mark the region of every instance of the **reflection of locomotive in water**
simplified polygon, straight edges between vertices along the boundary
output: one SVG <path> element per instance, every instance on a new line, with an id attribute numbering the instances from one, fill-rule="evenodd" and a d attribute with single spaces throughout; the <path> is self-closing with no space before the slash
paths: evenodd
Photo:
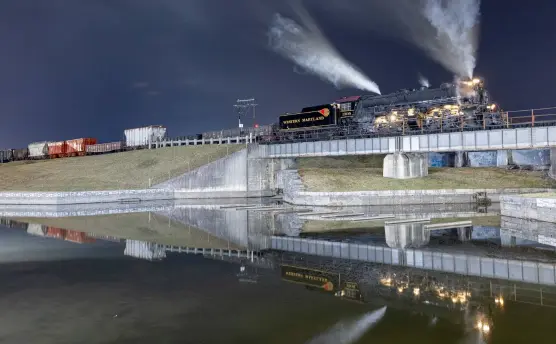
<path id="1" fill-rule="evenodd" d="M 413 90 L 402 90 L 394 93 L 383 95 L 367 95 L 343 98 L 332 104 L 304 108 L 301 113 L 281 115 L 275 135 L 292 138 L 301 131 L 311 131 L 327 128 L 333 128 L 333 136 L 341 136 L 351 130 L 363 134 L 383 133 L 390 134 L 459 129 L 488 129 L 501 126 L 503 122 L 503 115 L 495 104 L 490 102 L 489 95 L 482 80 L 476 79 L 443 84 L 438 88 L 424 88 Z"/>
<path id="2" fill-rule="evenodd" d="M 336 296 L 342 299 L 362 303 L 368 303 L 400 309 L 410 309 L 414 312 L 429 316 L 435 321 L 439 317 L 474 328 L 484 335 L 488 334 L 493 326 L 493 317 L 492 299 L 487 293 L 465 279 L 453 278 L 439 274 L 398 267 L 387 267 L 371 264 L 353 264 L 339 265 L 334 268 L 327 265 L 336 263 L 330 262 L 326 263 L 322 261 L 316 265 L 312 264 L 314 257 L 306 256 L 302 262 L 297 255 L 296 259 L 301 265 L 280 265 L 282 279 L 295 284 L 304 285 L 306 289 Z M 502 298 L 496 298 L 496 303 L 504 302 Z"/>

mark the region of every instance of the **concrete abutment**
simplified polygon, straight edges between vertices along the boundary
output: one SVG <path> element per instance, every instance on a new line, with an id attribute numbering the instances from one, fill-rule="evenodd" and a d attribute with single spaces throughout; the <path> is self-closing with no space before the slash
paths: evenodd
<path id="1" fill-rule="evenodd" d="M 265 158 L 261 153 L 260 146 L 256 144 L 250 144 L 247 148 L 183 174 L 177 177 L 154 186 L 153 188 L 174 190 L 179 193 L 179 198 L 216 198 L 239 197 L 262 197 L 273 196 L 278 188 L 276 184 L 276 173 L 281 170 L 293 167 L 295 163 L 294 159 L 284 158 Z"/>

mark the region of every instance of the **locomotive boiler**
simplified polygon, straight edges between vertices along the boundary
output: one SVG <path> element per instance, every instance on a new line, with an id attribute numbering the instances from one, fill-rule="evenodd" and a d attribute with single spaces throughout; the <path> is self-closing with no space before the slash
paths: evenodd
<path id="1" fill-rule="evenodd" d="M 277 127 L 278 135 L 289 137 L 300 131 L 309 132 L 325 129 L 334 136 L 341 136 L 347 132 L 395 134 L 439 131 L 461 129 L 489 129 L 495 127 L 499 127 L 504 124 L 504 116 L 496 104 L 492 102 L 482 80 L 478 78 L 466 80 L 457 80 L 451 83 L 445 83 L 436 88 L 423 87 L 411 90 L 405 89 L 385 95 L 366 95 L 342 98 L 331 104 L 322 105 L 303 109 L 301 113 L 281 115 Z"/>

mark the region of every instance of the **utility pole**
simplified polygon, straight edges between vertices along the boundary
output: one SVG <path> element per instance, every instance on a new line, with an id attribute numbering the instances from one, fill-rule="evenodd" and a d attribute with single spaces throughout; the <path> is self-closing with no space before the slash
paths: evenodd
<path id="1" fill-rule="evenodd" d="M 255 126 L 256 125 L 255 118 L 256 115 L 255 108 L 258 104 L 255 103 L 255 99 L 253 98 L 249 98 L 251 99 L 238 99 L 234 105 L 235 110 L 238 115 L 238 124 L 239 128 L 243 128 L 242 117 L 246 117 L 250 112 L 252 113 L 253 121 L 253 126 Z"/>

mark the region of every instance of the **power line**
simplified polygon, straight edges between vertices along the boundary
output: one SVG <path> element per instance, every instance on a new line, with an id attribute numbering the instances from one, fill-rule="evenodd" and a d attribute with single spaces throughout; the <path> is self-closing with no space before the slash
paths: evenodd
<path id="1" fill-rule="evenodd" d="M 245 118 L 250 114 L 248 113 L 252 113 L 253 123 L 254 126 L 256 124 L 255 120 L 256 114 L 255 108 L 258 104 L 255 103 L 255 99 L 253 98 L 249 98 L 251 99 L 238 99 L 234 105 L 233 105 L 235 110 L 238 115 L 238 124 L 241 129 L 243 127 L 242 118 L 242 117 Z"/>

